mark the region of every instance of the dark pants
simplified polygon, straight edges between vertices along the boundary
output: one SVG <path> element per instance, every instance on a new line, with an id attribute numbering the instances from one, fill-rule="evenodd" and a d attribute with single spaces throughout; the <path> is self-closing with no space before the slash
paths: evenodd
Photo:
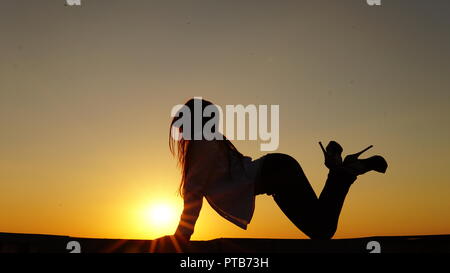
<path id="1" fill-rule="evenodd" d="M 265 156 L 260 172 L 260 176 L 255 185 L 255 194 L 265 194 L 272 195 L 277 204 L 288 218 L 303 232 L 312 239 L 331 239 L 335 233 L 337 228 L 339 216 L 346 196 L 351 185 L 357 178 L 347 174 L 341 170 L 330 171 L 325 185 L 318 199 L 316 195 L 298 162 L 290 156 L 285 154 L 273 153 Z"/>

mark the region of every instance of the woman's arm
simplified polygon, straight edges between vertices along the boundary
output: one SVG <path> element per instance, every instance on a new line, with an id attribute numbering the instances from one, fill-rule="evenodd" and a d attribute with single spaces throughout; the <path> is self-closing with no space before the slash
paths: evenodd
<path id="1" fill-rule="evenodd" d="M 175 237 L 186 240 L 190 240 L 190 238 L 194 231 L 194 227 L 199 215 L 200 211 L 202 207 L 203 199 L 203 195 L 200 193 L 193 193 L 187 192 L 184 196 L 184 208 L 182 214 L 180 218 L 179 224 L 175 233 Z"/>
<path id="2" fill-rule="evenodd" d="M 187 174 L 183 190 L 184 202 L 184 207 L 177 230 L 176 229 L 175 235 L 181 237 L 179 238 L 189 240 L 194 231 L 194 227 L 200 212 L 202 205 L 205 187 L 209 183 L 223 176 L 227 169 L 223 167 L 227 159 L 217 142 L 213 141 L 199 141 L 192 143 L 188 164 L 189 170 Z"/>

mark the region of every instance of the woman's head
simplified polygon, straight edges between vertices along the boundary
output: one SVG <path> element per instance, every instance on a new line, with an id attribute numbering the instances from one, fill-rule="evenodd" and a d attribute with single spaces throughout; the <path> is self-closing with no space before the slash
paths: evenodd
<path id="1" fill-rule="evenodd" d="M 192 98 L 183 105 L 178 105 L 181 107 L 174 113 L 172 113 L 173 117 L 171 124 L 171 138 L 174 140 L 201 140 L 205 139 L 212 140 L 213 137 L 206 135 L 203 129 L 210 120 L 217 121 L 219 120 L 219 108 L 210 102 L 201 98 Z M 213 126 L 213 128 L 209 128 L 214 135 L 218 134 L 216 126 Z"/>
<path id="2" fill-rule="evenodd" d="M 188 160 L 189 148 L 192 145 L 193 141 L 199 141 L 203 140 L 210 141 L 218 141 L 226 147 L 237 152 L 237 151 L 233 144 L 222 135 L 218 130 L 217 126 L 220 112 L 218 107 L 209 101 L 199 98 L 192 98 L 182 105 L 179 110 L 175 113 L 170 125 L 169 136 L 169 148 L 172 154 L 177 157 L 178 163 L 182 171 L 182 178 L 180 186 L 180 194 L 183 195 L 183 188 L 189 164 Z M 202 130 L 207 127 L 208 130 Z"/>
<path id="3" fill-rule="evenodd" d="M 210 102 L 199 98 L 192 98 L 182 105 L 179 110 L 175 113 L 170 125 L 169 140 L 169 147 L 172 154 L 177 154 L 178 161 L 181 166 L 183 166 L 188 145 L 192 140 L 204 140 L 203 130 L 202 129 L 207 122 L 212 117 L 204 117 L 203 114 L 206 107 L 214 105 Z M 197 118 L 201 116 L 201 119 Z"/>

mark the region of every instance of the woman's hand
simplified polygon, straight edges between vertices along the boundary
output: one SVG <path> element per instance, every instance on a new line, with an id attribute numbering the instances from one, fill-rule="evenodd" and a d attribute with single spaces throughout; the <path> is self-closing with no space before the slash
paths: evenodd
<path id="1" fill-rule="evenodd" d="M 171 253 L 175 252 L 177 253 L 181 253 L 186 251 L 187 250 L 190 243 L 190 239 L 183 236 L 178 235 L 174 234 L 175 235 L 167 235 L 153 240 L 152 244 L 155 246 L 153 250 L 154 252 Z"/>

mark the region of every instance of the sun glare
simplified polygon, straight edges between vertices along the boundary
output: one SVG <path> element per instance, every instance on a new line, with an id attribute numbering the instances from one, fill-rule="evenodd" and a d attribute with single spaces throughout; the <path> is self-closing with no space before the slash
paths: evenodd
<path id="1" fill-rule="evenodd" d="M 151 208 L 149 212 L 150 213 L 151 223 L 156 225 L 163 226 L 167 225 L 169 223 L 173 220 L 173 210 L 169 205 L 165 204 L 157 204 L 152 207 Z"/>
<path id="2" fill-rule="evenodd" d="M 151 233 L 155 236 L 159 236 L 168 235 L 172 234 L 176 228 L 179 219 L 175 205 L 165 201 L 151 204 L 145 210 L 145 215 L 146 225 Z"/>

